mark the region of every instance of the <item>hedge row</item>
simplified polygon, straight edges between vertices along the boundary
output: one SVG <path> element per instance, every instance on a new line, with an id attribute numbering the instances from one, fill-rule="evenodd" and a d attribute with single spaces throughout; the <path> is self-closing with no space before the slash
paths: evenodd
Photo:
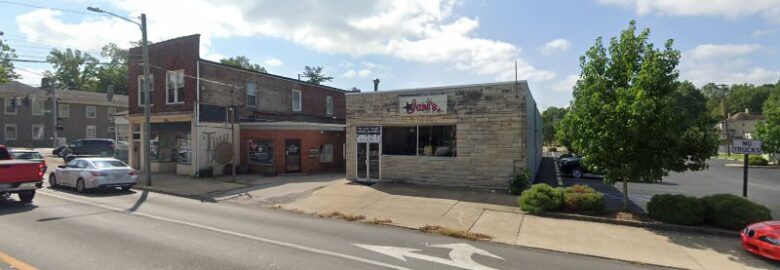
<path id="1" fill-rule="evenodd" d="M 521 195 L 518 199 L 518 203 L 523 211 L 531 213 L 536 213 L 552 211 L 561 211 L 585 213 L 599 213 L 604 211 L 604 195 L 598 192 L 594 189 L 585 185 L 576 185 L 564 188 L 559 187 L 555 188 L 545 184 L 534 184 L 530 189 L 523 191 Z"/>
<path id="2" fill-rule="evenodd" d="M 681 195 L 662 194 L 653 196 L 647 206 L 650 216 L 668 223 L 686 225 L 695 225 L 704 223 L 728 229 L 739 230 L 752 223 L 769 220 L 772 219 L 770 210 L 765 206 L 751 201 L 742 197 L 730 194 L 718 194 L 704 197 L 700 199 L 692 197 Z"/>

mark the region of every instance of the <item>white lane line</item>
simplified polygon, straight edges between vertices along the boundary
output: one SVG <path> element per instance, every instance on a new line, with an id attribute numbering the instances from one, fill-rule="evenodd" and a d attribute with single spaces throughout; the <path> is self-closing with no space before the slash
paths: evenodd
<path id="1" fill-rule="evenodd" d="M 132 215 L 140 216 L 161 221 L 199 228 L 202 229 L 234 236 L 258 241 L 271 244 L 296 249 L 314 253 L 336 257 L 393 269 L 402 270 L 412 270 L 412 269 L 400 266 L 358 257 L 346 254 L 329 251 L 300 245 L 292 243 L 275 240 L 265 238 L 237 232 L 227 230 L 205 225 L 174 219 L 159 216 L 150 214 L 135 212 L 128 212 L 123 209 L 99 204 L 87 201 L 83 201 L 49 193 L 45 193 L 41 192 L 40 194 L 65 200 L 78 203 L 87 204 L 92 206 Z"/>

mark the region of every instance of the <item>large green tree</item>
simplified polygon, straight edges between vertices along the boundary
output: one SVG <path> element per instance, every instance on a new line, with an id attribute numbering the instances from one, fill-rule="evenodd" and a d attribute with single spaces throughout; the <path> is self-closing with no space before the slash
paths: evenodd
<path id="1" fill-rule="evenodd" d="M 677 81 L 680 72 L 676 69 L 681 53 L 672 47 L 673 41 L 668 39 L 663 49 L 658 49 L 648 41 L 649 28 L 637 33 L 635 21 L 631 21 L 627 29 L 622 31 L 618 37 L 612 37 L 607 48 L 600 37 L 580 59 L 581 75 L 573 90 L 574 99 L 561 125 L 563 136 L 585 159 L 585 163 L 603 173 L 605 183 L 613 184 L 619 181 L 623 183 L 624 210 L 628 210 L 628 181 L 659 181 L 671 171 L 700 170 L 706 168 L 706 160 L 717 153 L 717 135 L 706 120 L 706 115 L 689 115 L 688 106 L 679 99 L 698 99 L 695 94 L 678 91 L 680 85 Z"/>
<path id="2" fill-rule="evenodd" d="M 767 118 L 767 120 L 757 125 L 756 135 L 757 139 L 761 140 L 763 145 L 762 146 L 764 153 L 770 153 L 774 159 L 779 152 L 780 154 L 780 84 L 769 97 L 764 104 L 763 109 L 764 114 Z"/>
<path id="3" fill-rule="evenodd" d="M 220 60 L 221 63 L 227 65 L 239 68 L 247 69 L 256 71 L 262 73 L 267 73 L 265 68 L 257 64 L 252 64 L 249 59 L 245 56 L 235 56 L 237 57 L 232 57 Z"/>
<path id="4" fill-rule="evenodd" d="M 303 73 L 302 77 L 307 78 L 307 81 L 311 83 L 317 84 L 321 84 L 322 82 L 331 81 L 335 77 L 325 75 L 323 71 L 323 67 L 317 66 L 312 67 L 308 66 L 305 66 L 305 69 Z"/>
<path id="5" fill-rule="evenodd" d="M 565 108 L 559 108 L 553 106 L 548 108 L 542 113 L 543 133 L 544 142 L 549 145 L 558 143 L 557 127 L 556 126 L 564 117 L 568 110 Z"/>
<path id="6" fill-rule="evenodd" d="M 14 50 L 6 43 L 2 40 L 0 40 L 0 83 L 5 83 L 15 79 L 17 79 L 21 76 L 14 71 L 14 65 L 11 60 L 17 57 Z"/>
<path id="7" fill-rule="evenodd" d="M 96 75 L 96 80 L 97 78 L 96 90 L 100 92 L 105 92 L 112 85 L 115 94 L 127 95 L 128 91 L 127 83 L 128 81 L 128 59 L 129 55 L 128 50 L 120 48 L 115 43 L 110 43 L 102 47 L 101 56 L 108 61 L 97 66 Z"/>
<path id="8" fill-rule="evenodd" d="M 53 65 L 54 69 L 54 73 L 49 73 L 54 81 L 57 87 L 62 88 L 76 90 L 84 90 L 95 91 L 98 89 L 96 79 L 98 60 L 86 53 L 68 48 L 63 51 L 54 48 L 47 57 L 47 61 Z"/>

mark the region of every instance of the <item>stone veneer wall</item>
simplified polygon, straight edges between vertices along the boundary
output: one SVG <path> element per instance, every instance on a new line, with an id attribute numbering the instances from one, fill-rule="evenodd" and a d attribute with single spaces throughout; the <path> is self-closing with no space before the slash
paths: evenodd
<path id="1" fill-rule="evenodd" d="M 347 94 L 346 100 L 347 110 L 346 144 L 347 152 L 347 178 L 353 181 L 356 177 L 356 126 L 450 124 L 455 124 L 457 131 L 457 157 L 381 156 L 381 181 L 393 181 L 456 187 L 489 188 L 506 189 L 514 167 L 521 169 L 527 167 L 527 139 L 526 135 L 528 124 L 526 104 L 530 97 L 527 83 L 506 83 L 472 86 L 456 86 L 449 88 L 435 88 L 428 90 L 398 91 L 355 94 Z M 435 95 L 447 94 L 447 114 L 438 116 L 401 116 L 399 110 L 398 97 L 410 95 Z"/>

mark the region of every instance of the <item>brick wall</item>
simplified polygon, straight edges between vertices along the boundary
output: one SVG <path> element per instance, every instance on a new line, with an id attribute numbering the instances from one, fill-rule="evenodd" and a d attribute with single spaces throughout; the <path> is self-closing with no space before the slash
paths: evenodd
<path id="1" fill-rule="evenodd" d="M 150 66 L 150 73 L 154 78 L 153 90 L 151 100 L 153 104 L 151 109 L 152 113 L 167 112 L 192 112 L 194 107 L 196 91 L 197 63 L 199 56 L 199 35 L 190 35 L 160 42 L 149 45 L 148 50 Z M 139 87 L 138 75 L 143 75 L 142 58 L 142 51 L 140 47 L 130 48 L 130 58 L 128 84 L 129 96 L 129 108 L 130 114 L 138 114 L 143 113 L 143 107 L 139 105 L 138 95 Z M 168 71 L 184 70 L 185 78 L 185 90 L 184 104 L 166 105 L 166 73 Z"/>
<path id="2" fill-rule="evenodd" d="M 310 130 L 241 130 L 241 164 L 247 164 L 247 149 L 249 140 L 259 140 L 264 139 L 273 141 L 273 147 L 274 169 L 277 174 L 285 173 L 285 139 L 301 139 L 301 172 L 306 173 L 343 171 L 344 165 L 344 160 L 343 145 L 345 141 L 344 132 L 333 132 L 327 131 L 323 132 Z M 321 163 L 319 157 L 309 157 L 309 150 L 314 149 L 319 149 L 322 144 L 333 144 L 333 162 Z M 252 165 L 254 172 L 260 172 L 262 165 Z"/>
<path id="3" fill-rule="evenodd" d="M 527 101 L 530 97 L 527 84 L 523 82 L 517 84 L 511 83 L 431 89 L 426 91 L 355 94 L 347 94 L 347 178 L 355 180 L 356 176 L 355 158 L 356 152 L 356 126 L 383 125 L 404 125 L 455 124 L 457 131 L 457 157 L 381 156 L 381 180 L 450 186 L 506 189 L 515 165 L 519 169 L 525 168 L 527 160 Z M 398 101 L 399 95 L 434 95 L 447 94 L 447 114 L 436 116 L 400 116 Z"/>

